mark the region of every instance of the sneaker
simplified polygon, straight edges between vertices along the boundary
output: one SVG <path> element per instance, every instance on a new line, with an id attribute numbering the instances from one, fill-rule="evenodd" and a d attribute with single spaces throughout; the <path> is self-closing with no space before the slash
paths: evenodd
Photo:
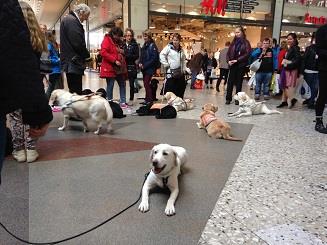
<path id="1" fill-rule="evenodd" d="M 27 156 L 27 162 L 30 163 L 36 161 L 39 156 L 38 152 L 35 150 L 27 150 L 26 154 Z"/>
<path id="2" fill-rule="evenodd" d="M 210 85 L 210 89 L 213 89 L 215 87 L 211 86 Z"/>
<path id="3" fill-rule="evenodd" d="M 290 104 L 289 109 L 293 108 L 296 103 L 297 103 L 297 99 L 293 98 L 291 101 L 291 106 Z"/>
<path id="4" fill-rule="evenodd" d="M 22 162 L 26 162 L 26 154 L 25 150 L 21 150 L 17 151 L 13 151 L 12 154 L 13 157 L 16 161 L 21 163 Z"/>
<path id="5" fill-rule="evenodd" d="M 60 112 L 61 110 L 61 108 L 57 106 L 53 106 L 52 108 L 52 112 Z"/>
<path id="6" fill-rule="evenodd" d="M 129 106 L 125 103 L 121 103 L 120 105 L 121 109 L 127 109 L 128 107 Z"/>

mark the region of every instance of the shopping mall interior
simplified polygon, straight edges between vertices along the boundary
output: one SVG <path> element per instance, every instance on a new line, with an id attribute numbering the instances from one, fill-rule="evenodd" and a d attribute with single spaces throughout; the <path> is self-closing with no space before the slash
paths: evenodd
<path id="1" fill-rule="evenodd" d="M 300 98 L 292 109 L 285 107 L 277 110 L 282 114 L 258 115 L 238 118 L 229 116 L 240 108 L 233 102 L 229 105 L 225 105 L 226 85 L 222 82 L 216 91 L 217 77 L 213 77 L 212 88 L 192 89 L 188 79 L 184 98 L 191 98 L 195 106 L 192 110 L 178 111 L 175 119 L 158 119 L 153 116 L 139 116 L 136 112 L 146 95 L 142 79 L 142 73 L 138 73 L 138 80 L 141 86 L 131 105 L 123 110 L 126 117 L 113 119 L 113 132 L 99 135 L 83 131 L 83 124 L 79 121 L 70 121 L 66 131 L 58 131 L 64 119 L 61 110 L 52 113 L 54 117 L 45 136 L 39 139 L 37 145 L 39 157 L 34 163 L 19 163 L 10 155 L 5 158 L 0 189 L 0 221 L 10 232 L 32 244 L 47 244 L 79 234 L 96 226 L 133 204 L 129 209 L 92 231 L 60 244 L 125 245 L 137 244 L 165 245 L 169 244 L 184 245 L 198 244 L 203 245 L 265 244 L 274 245 L 322 245 L 327 244 L 327 136 L 315 131 L 315 111 L 301 103 L 305 100 Z M 89 20 L 83 23 L 86 45 L 93 59 L 85 70 L 83 78 L 83 89 L 107 88 L 106 79 L 100 78 L 95 59 L 105 35 L 114 26 L 134 29 L 136 41 L 143 45 L 142 31 L 149 29 L 160 51 L 171 41 L 173 33 L 180 33 L 185 54 L 190 57 L 204 49 L 215 52 L 224 48 L 225 42 L 234 40 L 236 26 L 243 26 L 252 48 L 265 38 L 276 38 L 280 44 L 292 32 L 297 34 L 301 51 L 311 45 L 312 33 L 327 21 L 327 1 L 307 0 L 227 0 L 226 13 L 213 13 L 203 4 L 213 4 L 220 1 L 196 0 L 23 0 L 31 5 L 40 24 L 45 24 L 49 30 L 54 30 L 60 47 L 60 23 L 74 6 L 85 2 L 91 9 Z M 145 213 L 140 212 L 138 199 L 146 173 L 151 169 L 150 156 L 152 147 L 161 143 L 185 147 L 188 157 L 179 180 L 179 194 L 175 205 L 176 214 L 169 217 L 164 213 L 170 192 L 159 188 L 150 193 L 150 210 Z M 218 106 L 217 117 L 231 125 L 231 134 L 242 140 L 237 141 L 209 138 L 206 130 L 197 127 L 203 107 L 207 102 Z M 0 245 L 24 244 L 0 227 Z M 282 99 L 280 94 L 271 94 L 270 100 L 261 101 L 270 109 L 275 109 Z M 159 83 L 156 96 L 159 103 L 166 103 L 160 91 L 165 81 L 165 74 L 157 74 Z M 255 90 L 248 84 L 249 80 L 245 75 L 242 89 L 253 99 Z M 119 101 L 120 95 L 117 82 L 113 92 L 114 100 Z M 68 91 L 66 77 L 62 74 L 63 88 Z M 129 98 L 129 85 L 126 81 L 126 97 Z M 48 85 L 44 79 L 45 90 Z"/>

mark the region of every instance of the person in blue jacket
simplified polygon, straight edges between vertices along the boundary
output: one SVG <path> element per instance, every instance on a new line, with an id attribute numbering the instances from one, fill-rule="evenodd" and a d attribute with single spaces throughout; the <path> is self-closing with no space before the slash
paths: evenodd
<path id="1" fill-rule="evenodd" d="M 144 104 L 152 103 L 156 95 L 152 94 L 152 90 L 150 84 L 152 77 L 155 73 L 157 68 L 157 63 L 160 62 L 159 59 L 159 52 L 157 47 L 152 38 L 152 34 L 151 34 L 150 30 L 147 30 L 143 32 L 144 44 L 141 49 L 141 55 L 140 59 L 139 66 L 143 74 L 143 79 L 145 90 L 145 100 Z"/>
<path id="2" fill-rule="evenodd" d="M 55 88 L 56 85 L 60 83 L 61 75 L 59 52 L 57 45 L 55 35 L 51 32 L 53 31 L 46 31 L 46 36 L 48 43 L 47 45 L 49 54 L 49 58 L 51 62 L 52 68 L 52 72 L 49 76 L 49 85 L 46 92 L 47 97 L 50 98 L 52 92 Z"/>

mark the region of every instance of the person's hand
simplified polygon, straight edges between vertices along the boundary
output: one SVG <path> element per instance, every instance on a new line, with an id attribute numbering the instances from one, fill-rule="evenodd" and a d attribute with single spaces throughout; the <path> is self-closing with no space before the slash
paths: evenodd
<path id="1" fill-rule="evenodd" d="M 118 48 L 118 52 L 121 54 L 124 54 L 124 50 L 120 48 Z"/>
<path id="2" fill-rule="evenodd" d="M 121 62 L 117 60 L 116 59 L 115 63 L 117 66 L 121 66 Z"/>
<path id="3" fill-rule="evenodd" d="M 143 69 L 143 64 L 140 63 L 139 66 L 140 69 Z"/>
<path id="4" fill-rule="evenodd" d="M 238 61 L 236 60 L 232 60 L 227 63 L 230 65 L 232 65 L 236 63 Z"/>
<path id="5" fill-rule="evenodd" d="M 30 127 L 29 132 L 30 137 L 34 138 L 38 138 L 45 135 L 46 132 L 49 126 L 49 124 L 46 124 L 40 127 L 36 128 L 34 128 Z"/>

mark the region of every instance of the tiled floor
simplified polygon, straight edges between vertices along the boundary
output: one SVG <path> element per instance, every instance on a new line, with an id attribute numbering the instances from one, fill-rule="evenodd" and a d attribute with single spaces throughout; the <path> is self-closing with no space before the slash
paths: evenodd
<path id="1" fill-rule="evenodd" d="M 182 118 L 197 119 L 202 103 L 211 102 L 217 104 L 219 108 L 218 115 L 226 121 L 253 124 L 254 126 L 225 187 L 219 198 L 217 195 L 217 204 L 203 232 L 199 244 L 327 244 L 327 137 L 314 131 L 314 111 L 304 108 L 300 105 L 293 109 L 282 109 L 283 115 L 262 115 L 245 118 L 228 118 L 226 113 L 237 111 L 237 105 L 224 105 L 224 91 L 217 93 L 213 90 L 207 89 L 201 91 L 187 89 L 186 96 L 196 98 L 197 107 L 193 110 L 179 113 L 178 117 Z M 92 74 L 88 78 L 90 87 L 96 86 L 97 77 Z M 268 107 L 274 108 L 280 101 L 275 98 L 267 102 Z M 245 89 L 250 95 L 254 95 L 245 84 Z"/>
<path id="2" fill-rule="evenodd" d="M 327 136 L 314 132 L 314 112 L 299 105 L 292 109 L 281 109 L 283 115 L 262 115 L 245 118 L 228 118 L 226 113 L 237 111 L 237 105 L 224 105 L 224 91 L 217 93 L 212 89 L 198 90 L 191 90 L 186 90 L 186 97 L 195 97 L 197 106 L 193 111 L 179 112 L 178 117 L 182 118 L 197 119 L 200 112 L 201 104 L 208 102 L 218 104 L 219 108 L 218 115 L 227 121 L 241 123 L 254 124 L 252 131 L 240 155 L 221 195 L 217 199 L 216 205 L 200 239 L 199 244 L 327 244 Z M 268 107 L 273 108 L 281 101 L 272 99 L 267 102 Z M 244 88 L 250 95 L 254 95 L 245 84 Z"/>
<path id="3" fill-rule="evenodd" d="M 217 245 L 236 244 L 327 244 L 327 136 L 318 133 L 313 130 L 314 111 L 304 108 L 300 105 L 293 109 L 281 109 L 283 115 L 261 115 L 244 118 L 227 118 L 228 112 L 234 112 L 238 109 L 234 104 L 224 105 L 224 91 L 217 93 L 212 89 L 192 90 L 188 87 L 185 96 L 195 98 L 196 108 L 190 111 L 177 113 L 179 118 L 192 119 L 198 119 L 202 104 L 209 102 L 216 103 L 219 107 L 218 116 L 230 122 L 249 124 L 254 125 L 229 178 L 220 196 L 216 193 L 217 202 L 199 240 L 199 244 Z M 86 73 L 84 87 L 94 90 L 105 86 L 105 81 L 98 78 L 97 73 Z M 138 106 L 136 97 L 144 97 L 144 88 L 135 98 L 136 105 L 129 110 L 125 110 L 125 113 L 132 113 Z M 269 108 L 274 108 L 280 101 L 272 99 L 266 103 Z M 118 99 L 118 85 L 115 84 L 114 98 Z M 245 84 L 244 88 L 250 95 L 254 95 Z M 139 148 L 143 150 L 144 145 L 140 142 Z M 129 89 L 127 84 L 127 100 L 129 97 Z"/>

